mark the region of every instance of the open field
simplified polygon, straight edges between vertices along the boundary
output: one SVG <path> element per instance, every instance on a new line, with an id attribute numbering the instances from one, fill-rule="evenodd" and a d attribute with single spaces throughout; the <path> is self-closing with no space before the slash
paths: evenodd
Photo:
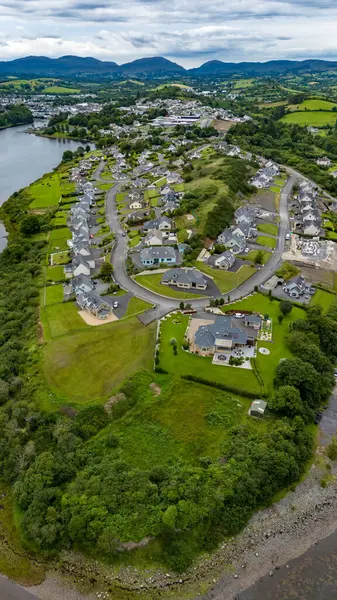
<path id="1" fill-rule="evenodd" d="M 308 126 L 321 127 L 327 125 L 334 125 L 337 119 L 337 113 L 330 111 L 331 112 L 318 111 L 296 112 L 290 113 L 284 116 L 281 120 L 282 122 L 290 124 L 298 124 L 302 126 Z"/>
<path id="2" fill-rule="evenodd" d="M 277 242 L 276 238 L 272 237 L 270 237 L 266 235 L 267 236 L 258 236 L 256 239 L 256 243 L 269 248 L 274 249 L 276 246 Z"/>
<path id="3" fill-rule="evenodd" d="M 61 191 L 58 174 L 54 173 L 49 173 L 36 182 L 29 187 L 29 193 L 32 198 L 30 206 L 31 209 L 45 208 L 55 206 L 59 203 L 61 196 Z"/>
<path id="4" fill-rule="evenodd" d="M 291 105 L 290 107 L 295 109 L 298 111 L 330 111 L 337 106 L 337 104 L 329 101 L 318 99 L 309 99 L 304 101 L 298 105 Z"/>
<path id="5" fill-rule="evenodd" d="M 136 282 L 145 287 L 151 290 L 156 293 L 173 298 L 184 300 L 185 299 L 194 299 L 198 297 L 202 297 L 202 293 L 201 295 L 189 293 L 184 291 L 180 291 L 172 289 L 168 286 L 160 283 L 162 278 L 163 274 L 159 273 L 158 274 L 154 273 L 155 274 L 143 275 L 136 275 L 134 278 Z"/>
<path id="6" fill-rule="evenodd" d="M 197 262 L 196 265 L 198 269 L 213 278 L 215 283 L 219 289 L 222 294 L 226 293 L 237 287 L 242 283 L 251 277 L 257 270 L 252 266 L 243 265 L 237 272 L 231 272 L 215 269 L 201 262 Z"/>
<path id="7" fill-rule="evenodd" d="M 159 365 L 171 374 L 178 375 L 193 375 L 220 383 L 225 383 L 247 391 L 256 391 L 256 394 L 260 394 L 260 387 L 256 378 L 252 370 L 244 369 L 239 369 L 225 366 L 213 365 L 211 357 L 203 357 L 184 351 L 181 348 L 188 323 L 188 316 L 184 315 L 174 315 L 161 322 L 161 326 L 160 361 Z M 178 354 L 174 354 L 171 342 L 173 338 L 177 340 Z M 178 321 L 177 324 L 172 321 Z"/>
<path id="8" fill-rule="evenodd" d="M 43 326 L 44 338 L 47 340 L 61 336 L 83 329 L 91 329 L 89 325 L 87 325 L 79 315 L 77 306 L 73 301 L 60 304 L 54 304 L 46 307 L 41 310 L 41 321 Z"/>
<path id="9" fill-rule="evenodd" d="M 48 94 L 75 94 L 80 92 L 81 90 L 77 88 L 70 88 L 58 86 L 52 86 L 43 90 L 43 93 Z"/>
<path id="10" fill-rule="evenodd" d="M 46 345 L 44 357 L 44 369 L 46 380 L 55 392 L 75 402 L 88 402 L 102 398 L 107 398 L 112 391 L 134 372 L 141 369 L 152 369 L 156 323 L 145 327 L 135 318 L 128 319 L 95 328 L 88 327 L 79 316 L 83 331 L 78 331 L 70 335 L 65 335 L 61 338 L 53 340 Z M 76 330 L 77 324 L 72 313 L 71 318 L 71 324 Z M 69 328 L 62 333 L 71 333 Z"/>
<path id="11" fill-rule="evenodd" d="M 48 286 L 45 289 L 45 293 L 46 305 L 51 305 L 61 303 L 63 300 L 64 294 L 63 285 L 61 284 L 56 284 L 58 285 Z"/>
<path id="12" fill-rule="evenodd" d="M 65 279 L 64 270 L 63 266 L 59 265 L 57 266 L 48 266 L 46 270 L 46 280 L 49 280 L 55 282 L 62 281 Z"/>

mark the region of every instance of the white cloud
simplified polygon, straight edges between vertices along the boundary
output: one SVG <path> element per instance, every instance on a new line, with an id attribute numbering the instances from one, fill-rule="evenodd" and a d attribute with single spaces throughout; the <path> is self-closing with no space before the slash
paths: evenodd
<path id="1" fill-rule="evenodd" d="M 315 56 L 337 58 L 337 39 L 335 34 L 337 19 L 337 6 L 335 0 L 225 0 L 134 0 L 57 0 L 0 0 L 0 14 L 3 32 L 0 49 L 0 59 L 6 60 L 30 54 L 56 56 L 75 54 L 122 62 L 143 56 L 163 55 L 176 60 L 185 66 L 195 66 L 206 60 L 216 58 L 228 61 L 253 60 L 265 60 L 281 58 L 302 58 Z"/>

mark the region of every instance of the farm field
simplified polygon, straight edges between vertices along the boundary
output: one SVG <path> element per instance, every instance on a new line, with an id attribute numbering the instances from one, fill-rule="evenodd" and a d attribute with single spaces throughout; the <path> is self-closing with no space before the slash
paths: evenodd
<path id="1" fill-rule="evenodd" d="M 268 297 L 259 293 L 238 302 L 222 308 L 224 313 L 230 310 L 243 311 L 250 311 L 259 313 L 264 316 L 267 315 L 272 319 L 273 342 L 258 341 L 258 348 L 265 347 L 270 350 L 270 355 L 263 355 L 257 352 L 256 361 L 257 367 L 264 382 L 265 388 L 269 395 L 273 392 L 273 381 L 276 368 L 282 358 L 287 358 L 291 357 L 291 353 L 286 346 L 285 342 L 285 338 L 289 330 L 289 326 L 290 322 L 306 317 L 304 310 L 294 306 L 290 314 L 286 316 L 280 325 L 277 318 L 280 313 L 278 300 L 271 301 Z"/>
<path id="2" fill-rule="evenodd" d="M 337 119 L 337 113 L 330 111 L 331 112 L 318 111 L 296 112 L 290 113 L 282 117 L 281 121 L 285 123 L 292 124 L 298 124 L 302 126 L 308 126 L 321 127 L 327 125 L 334 125 Z"/>
<path id="3" fill-rule="evenodd" d="M 49 173 L 36 182 L 29 187 L 29 193 L 32 197 L 32 201 L 29 208 L 33 209 L 46 208 L 55 206 L 59 203 L 61 196 L 61 191 L 58 173 Z"/>
<path id="4" fill-rule="evenodd" d="M 75 94 L 80 92 L 81 90 L 78 88 L 70 88 L 58 86 L 50 86 L 52 87 L 45 88 L 42 93 L 49 94 Z"/>
<path id="5" fill-rule="evenodd" d="M 203 295 L 200 295 L 172 289 L 168 286 L 161 284 L 161 281 L 163 274 L 159 273 L 158 274 L 154 273 L 155 274 L 143 275 L 135 275 L 134 280 L 140 284 L 156 293 L 173 298 L 184 300 L 185 299 L 195 299 Z"/>
<path id="6" fill-rule="evenodd" d="M 58 334 L 63 336 L 59 339 L 54 339 L 46 345 L 44 356 L 44 371 L 46 379 L 53 390 L 73 402 L 86 403 L 109 397 L 113 390 L 132 374 L 141 369 L 151 369 L 153 363 L 156 323 L 144 327 L 136 317 L 112 323 L 99 327 L 90 327 L 77 315 L 82 324 L 80 328 L 74 312 L 68 312 L 68 329 L 62 326 L 58 328 Z M 53 317 L 57 322 L 59 313 L 55 311 L 53 315 L 47 315 L 50 321 Z M 74 305 L 67 303 L 61 307 L 73 306 L 77 309 Z M 57 329 L 57 324 L 53 323 L 54 333 Z M 65 315 L 60 315 L 60 320 L 62 323 Z M 72 336 L 63 334 L 72 332 Z M 55 307 L 59 310 L 60 306 Z"/>
<path id="7" fill-rule="evenodd" d="M 215 283 L 219 289 L 222 294 L 226 293 L 237 287 L 252 276 L 257 270 L 252 266 L 243 265 L 237 272 L 231 272 L 215 269 L 201 262 L 197 262 L 196 265 L 199 270 L 213 278 Z"/>
<path id="8" fill-rule="evenodd" d="M 304 101 L 298 105 L 291 105 L 291 108 L 295 108 L 298 111 L 330 111 L 337 106 L 337 104 L 329 101 L 318 99 L 309 99 Z"/>
<path id="9" fill-rule="evenodd" d="M 212 357 L 202 357 L 185 351 L 181 349 L 188 323 L 189 317 L 186 315 L 174 315 L 168 317 L 161 322 L 160 333 L 161 331 L 160 356 L 159 366 L 175 376 L 188 375 L 193 375 L 219 383 L 225 383 L 239 388 L 246 391 L 254 391 L 259 395 L 261 390 L 257 380 L 252 370 L 244 369 L 238 369 L 231 367 L 212 365 Z M 177 355 L 174 354 L 171 339 L 176 339 L 177 343 L 178 351 Z"/>

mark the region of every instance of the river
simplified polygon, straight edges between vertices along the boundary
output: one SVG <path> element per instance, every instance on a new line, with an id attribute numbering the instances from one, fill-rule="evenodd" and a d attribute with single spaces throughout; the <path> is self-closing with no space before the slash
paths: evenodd
<path id="1" fill-rule="evenodd" d="M 68 149 L 74 151 L 82 143 L 70 140 L 57 140 L 40 137 L 26 133 L 28 125 L 16 127 L 0 130 L 0 206 L 4 203 L 12 193 L 27 186 L 40 177 L 45 173 L 50 171 L 60 163 L 64 151 Z M 7 243 L 6 236 L 6 230 L 0 221 L 0 251 L 4 249 Z"/>

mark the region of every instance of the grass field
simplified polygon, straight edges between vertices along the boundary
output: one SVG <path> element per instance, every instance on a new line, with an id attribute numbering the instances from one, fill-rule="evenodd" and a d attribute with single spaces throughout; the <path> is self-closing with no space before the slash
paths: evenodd
<path id="1" fill-rule="evenodd" d="M 299 111 L 330 111 L 335 107 L 337 107 L 337 104 L 332 102 L 319 99 L 309 99 L 304 101 L 300 104 L 295 107 Z"/>
<path id="2" fill-rule="evenodd" d="M 29 193 L 32 197 L 32 201 L 30 205 L 30 209 L 35 209 L 51 207 L 56 205 L 59 203 L 61 196 L 61 191 L 58 174 L 54 173 L 49 173 L 36 182 L 29 187 Z"/>
<path id="3" fill-rule="evenodd" d="M 43 326 L 44 338 L 48 340 L 84 329 L 91 329 L 78 314 L 78 309 L 74 302 L 66 302 L 68 303 L 56 304 L 47 306 L 41 310 L 41 321 Z"/>
<path id="4" fill-rule="evenodd" d="M 65 335 L 61 338 L 53 340 L 46 345 L 44 356 L 44 372 L 48 383 L 55 392 L 74 402 L 90 402 L 94 400 L 108 398 L 112 391 L 134 372 L 141 369 L 152 369 L 155 338 L 156 322 L 144 328 L 137 318 L 128 319 L 98 327 L 88 327 L 77 314 L 78 319 L 82 322 L 82 331 L 75 332 L 79 327 L 73 312 L 68 310 L 68 330 L 61 326 L 58 330 L 60 335 L 74 331 L 73 335 Z M 54 317 L 62 324 L 64 317 L 54 310 Z M 68 303 L 61 306 L 62 308 L 69 307 L 75 306 Z M 46 311 L 60 307 L 60 305 L 54 307 L 47 307 Z M 56 322 L 53 329 L 56 331 Z"/>
<path id="5" fill-rule="evenodd" d="M 173 298 L 184 300 L 185 299 L 194 299 L 198 297 L 203 297 L 200 295 L 194 294 L 182 291 L 174 290 L 168 286 L 161 284 L 161 280 L 163 275 L 160 273 L 153 273 L 155 274 L 143 275 L 137 275 L 134 277 L 135 281 L 156 293 Z"/>
<path id="6" fill-rule="evenodd" d="M 263 250 L 252 250 L 250 251 L 241 258 L 247 259 L 253 262 L 255 262 L 257 254 L 260 252 L 264 253 L 263 254 L 263 260 L 262 264 L 264 265 L 267 263 L 271 256 L 271 253 L 267 251 Z"/>
<path id="7" fill-rule="evenodd" d="M 239 302 L 227 306 L 222 309 L 225 312 L 229 310 L 235 310 L 239 311 L 244 310 L 258 312 L 264 316 L 268 315 L 272 320 L 273 342 L 258 342 L 258 348 L 265 347 L 270 350 L 270 355 L 266 356 L 257 352 L 256 363 L 263 380 L 267 391 L 270 395 L 273 390 L 273 380 L 276 368 L 281 358 L 287 358 L 291 356 L 290 351 L 286 348 L 285 341 L 285 337 L 289 330 L 289 322 L 299 319 L 304 318 L 305 314 L 303 310 L 297 307 L 293 307 L 291 313 L 279 324 L 277 317 L 280 313 L 278 301 L 270 301 L 268 297 L 261 294 L 254 294 L 254 295 Z"/>
<path id="8" fill-rule="evenodd" d="M 48 266 L 46 270 L 46 280 L 48 280 L 56 282 L 63 281 L 65 278 L 64 270 L 63 266 L 59 265 L 60 266 Z"/>
<path id="9" fill-rule="evenodd" d="M 302 126 L 308 126 L 321 127 L 327 125 L 334 125 L 337 119 L 337 112 L 311 111 L 313 112 L 308 111 L 306 112 L 296 112 L 290 113 L 284 116 L 280 121 L 290 124 L 298 124 Z"/>
<path id="10" fill-rule="evenodd" d="M 113 183 L 97 183 L 96 186 L 103 191 L 107 191 L 112 187 Z"/>
<path id="11" fill-rule="evenodd" d="M 262 223 L 264 224 L 260 224 L 257 226 L 257 230 L 267 234 L 274 235 L 276 236 L 278 232 L 278 226 L 272 223 Z"/>
<path id="12" fill-rule="evenodd" d="M 59 284 L 55 285 L 45 287 L 45 301 L 47 306 L 60 303 L 63 301 L 64 294 L 63 285 Z"/>
<path id="13" fill-rule="evenodd" d="M 58 240 L 64 240 L 71 239 L 71 233 L 69 229 L 67 228 L 57 228 L 59 229 L 55 229 L 50 232 L 50 236 L 49 238 L 50 242 L 54 242 Z"/>
<path id="14" fill-rule="evenodd" d="M 63 252 L 53 253 L 52 257 L 52 261 L 53 265 L 60 265 L 69 263 L 70 255 L 68 251 L 65 252 Z"/>
<path id="15" fill-rule="evenodd" d="M 242 283 L 251 277 L 257 270 L 252 266 L 243 265 L 237 272 L 231 272 L 215 269 L 201 262 L 197 262 L 196 265 L 198 269 L 213 278 L 215 283 L 219 289 L 222 294 L 226 293 L 237 287 Z"/>
<path id="16" fill-rule="evenodd" d="M 313 305 L 321 305 L 325 313 L 328 309 L 329 309 L 331 304 L 336 301 L 337 297 L 337 295 L 336 294 L 327 292 L 320 289 L 316 289 L 316 293 L 315 294 L 311 299 L 310 304 Z"/>
<path id="17" fill-rule="evenodd" d="M 231 367 L 212 365 L 212 358 L 208 357 L 202 357 L 182 350 L 181 346 L 183 342 L 188 322 L 188 316 L 184 315 L 180 315 L 178 320 L 177 314 L 169 317 L 161 323 L 160 366 L 176 376 L 195 374 L 199 377 L 214 381 L 220 383 L 226 383 L 238 387 L 243 390 L 251 390 L 256 391 L 256 395 L 260 393 L 260 387 L 252 370 L 244 369 L 239 370 Z M 173 348 L 170 342 L 173 338 L 177 340 L 178 354 L 174 355 Z M 180 323 L 176 324 L 172 321 L 180 320 Z"/>
<path id="18" fill-rule="evenodd" d="M 261 245 L 267 247 L 274 249 L 276 246 L 277 242 L 276 238 L 271 237 L 267 236 L 258 236 L 256 239 L 256 243 Z"/>
<path id="19" fill-rule="evenodd" d="M 50 86 L 52 87 L 45 88 L 42 93 L 49 94 L 75 94 L 80 92 L 81 90 L 77 88 L 70 88 L 58 86 Z"/>
<path id="20" fill-rule="evenodd" d="M 126 313 L 125 313 L 124 317 L 127 317 L 138 314 L 152 308 L 152 304 L 149 303 L 141 299 L 136 297 L 132 297 L 129 302 Z"/>

